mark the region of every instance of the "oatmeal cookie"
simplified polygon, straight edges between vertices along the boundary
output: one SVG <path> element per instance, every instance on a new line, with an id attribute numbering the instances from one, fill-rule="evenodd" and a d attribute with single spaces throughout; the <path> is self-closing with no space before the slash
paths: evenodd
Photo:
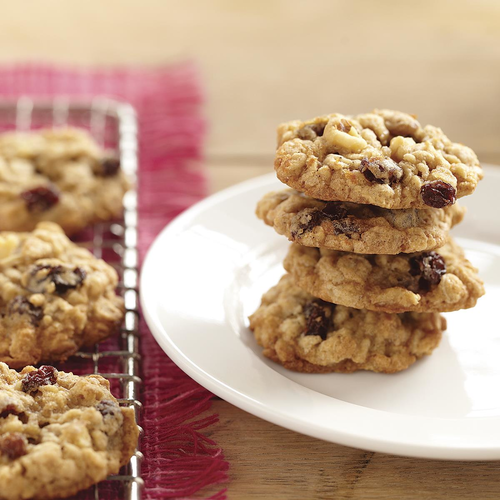
<path id="1" fill-rule="evenodd" d="M 413 313 L 391 314 L 350 308 L 325 302 L 314 297 L 295 285 L 292 275 L 285 275 L 280 282 L 263 296 L 261 305 L 250 318 L 250 327 L 257 341 L 264 349 L 264 355 L 291 370 L 314 373 L 339 372 L 353 372 L 359 370 L 369 370 L 377 372 L 392 373 L 404 370 L 424 355 L 429 355 L 438 345 L 446 325 L 445 319 L 437 313 Z"/>
<path id="2" fill-rule="evenodd" d="M 68 234 L 72 234 L 91 224 L 116 218 L 122 211 L 122 198 L 129 186 L 126 176 L 120 168 L 119 160 L 102 150 L 92 138 L 85 131 L 74 128 L 66 128 L 25 133 L 17 132 L 0 134 L 0 230 L 13 231 L 31 231 L 39 221 L 50 221 L 58 223 Z"/>
<path id="3" fill-rule="evenodd" d="M 304 290 L 323 300 L 358 309 L 395 313 L 411 311 L 418 312 L 447 312 L 474 307 L 478 298 L 485 294 L 482 280 L 477 276 L 477 271 L 466 258 L 460 246 L 450 239 L 447 244 L 435 251 L 410 254 L 386 255 L 364 255 L 292 245 L 284 261 L 284 267 L 293 276 L 294 282 Z"/>
<path id="4" fill-rule="evenodd" d="M 347 201 L 395 209 L 418 208 L 441 208 L 454 204 L 456 199 L 472 193 L 483 174 L 477 157 L 471 149 L 461 144 L 451 142 L 440 128 L 429 125 L 422 127 L 414 116 L 397 111 L 375 110 L 369 113 L 352 116 L 337 114 L 324 115 L 304 122 L 294 121 L 282 124 L 278 129 L 278 147 L 275 163 L 278 178 L 289 186 L 315 198 L 327 201 Z"/>
<path id="5" fill-rule="evenodd" d="M 51 366 L 43 366 L 37 369 L 31 366 L 25 367 L 20 374 L 0 362 L 0 497 L 8 500 L 61 498 L 70 496 L 104 479 L 110 474 L 116 474 L 129 460 L 137 446 L 138 430 L 132 408 L 121 408 L 109 390 L 109 382 L 98 375 L 79 377 L 71 373 L 59 372 Z"/>
<path id="6" fill-rule="evenodd" d="M 380 254 L 389 254 L 408 253 L 432 250 L 445 244 L 450 228 L 461 221 L 465 213 L 465 209 L 457 204 L 443 209 L 413 209 L 395 210 L 385 209 L 371 205 L 363 205 L 346 202 L 326 202 L 314 199 L 293 190 L 288 189 L 283 191 L 267 193 L 259 202 L 256 211 L 257 216 L 279 233 L 286 236 L 289 240 L 305 246 L 324 248 L 357 253 Z"/>
<path id="7" fill-rule="evenodd" d="M 116 271 L 102 260 L 96 258 L 87 250 L 72 243 L 57 224 L 42 221 L 32 233 L 18 233 L 6 232 L 0 233 L 0 360 L 17 369 L 41 361 L 62 361 L 74 353 L 83 345 L 92 345 L 103 340 L 118 331 L 124 314 L 123 300 L 114 292 L 119 280 Z"/>

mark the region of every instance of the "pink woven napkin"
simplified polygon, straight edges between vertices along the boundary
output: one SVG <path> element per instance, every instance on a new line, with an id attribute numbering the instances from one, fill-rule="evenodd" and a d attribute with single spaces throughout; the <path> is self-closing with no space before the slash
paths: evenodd
<path id="1" fill-rule="evenodd" d="M 138 113 L 140 135 L 139 246 L 142 257 L 156 235 L 168 221 L 206 194 L 205 178 L 196 165 L 200 158 L 205 126 L 200 114 L 202 99 L 196 67 L 189 62 L 160 69 L 93 69 L 61 68 L 45 65 L 17 65 L 0 68 L 0 96 L 4 98 L 16 98 L 22 95 L 43 98 L 58 96 L 89 98 L 98 95 L 104 95 L 126 101 L 134 105 Z M 204 487 L 226 482 L 228 465 L 219 446 L 199 432 L 218 421 L 217 415 L 206 413 L 210 408 L 211 394 L 183 373 L 161 350 L 143 322 L 141 332 L 141 349 L 143 356 L 143 385 L 142 398 L 145 407 L 142 424 L 144 428 L 142 450 L 145 456 L 142 473 L 146 483 L 144 499 L 188 498 Z M 209 498 L 220 500 L 226 497 L 224 489 Z"/>

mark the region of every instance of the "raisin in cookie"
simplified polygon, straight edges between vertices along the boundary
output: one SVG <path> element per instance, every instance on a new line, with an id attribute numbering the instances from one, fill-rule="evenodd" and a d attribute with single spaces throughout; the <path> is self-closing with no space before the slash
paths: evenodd
<path id="1" fill-rule="evenodd" d="M 32 499 L 50 499 L 70 496 L 104 479 L 110 474 L 116 474 L 129 460 L 137 446 L 138 430 L 132 408 L 120 408 L 116 400 L 109 391 L 109 382 L 98 375 L 79 377 L 71 373 L 59 372 L 51 366 L 43 366 L 38 369 L 28 366 L 18 373 L 0 362 L 0 497 L 9 500 Z"/>
<path id="2" fill-rule="evenodd" d="M 461 221 L 465 213 L 465 209 L 457 204 L 443 209 L 415 209 L 393 210 L 367 205 L 363 205 L 345 202 L 325 202 L 308 197 L 296 191 L 287 189 L 279 192 L 268 193 L 259 201 L 256 211 L 257 216 L 291 241 L 307 246 L 325 248 L 358 253 L 389 254 L 407 253 L 432 250 L 441 246 L 446 242 L 450 228 Z"/>
<path id="3" fill-rule="evenodd" d="M 72 243 L 57 224 L 42 221 L 32 233 L 0 232 L 0 360 L 15 368 L 44 361 L 62 361 L 75 352 L 83 345 L 92 345 L 116 333 L 120 326 L 124 312 L 123 300 L 114 293 L 118 280 L 116 271 L 102 260 L 96 258 L 87 250 Z"/>
<path id="4" fill-rule="evenodd" d="M 437 313 L 414 313 L 390 314 L 350 308 L 321 301 L 294 285 L 294 278 L 290 275 L 285 275 L 280 282 L 263 296 L 261 306 L 250 318 L 250 327 L 257 341 L 264 349 L 264 355 L 291 370 L 314 373 L 339 372 L 353 372 L 359 370 L 369 370 L 377 372 L 392 373 L 404 370 L 424 355 L 429 355 L 438 345 L 446 325 L 446 320 Z"/>
<path id="5" fill-rule="evenodd" d="M 118 159 L 101 150 L 92 138 L 83 130 L 69 128 L 67 129 L 45 130 L 27 133 L 6 133 L 0 135 L 0 230 L 17 231 L 31 231 L 39 221 L 52 221 L 58 223 L 68 234 L 72 234 L 91 224 L 116 218 L 122 211 L 122 197 L 130 185 L 121 169 Z"/>
<path id="6" fill-rule="evenodd" d="M 471 149 L 461 144 L 451 142 L 439 128 L 428 125 L 424 127 L 411 115 L 396 111 L 384 110 L 354 116 L 346 116 L 339 114 L 324 115 L 304 122 L 294 121 L 283 124 L 278 128 L 278 148 L 275 163 L 278 178 L 289 186 L 315 198 L 328 201 L 348 201 L 394 209 L 415 208 L 441 208 L 454 204 L 456 199 L 472 193 L 483 174 L 477 158 Z"/>
<path id="7" fill-rule="evenodd" d="M 464 252 L 451 238 L 448 243 L 435 251 L 410 254 L 388 255 L 364 255 L 292 245 L 284 261 L 284 267 L 293 277 L 296 284 L 306 291 L 323 300 L 354 308 L 393 313 L 410 311 L 421 312 L 445 312 L 474 307 L 478 298 L 485 294 L 482 280 L 477 275 L 477 271 L 465 257 Z"/>

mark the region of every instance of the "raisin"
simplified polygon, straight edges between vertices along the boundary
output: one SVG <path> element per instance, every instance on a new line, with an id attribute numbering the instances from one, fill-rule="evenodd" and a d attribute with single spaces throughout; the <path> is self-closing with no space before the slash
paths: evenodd
<path id="1" fill-rule="evenodd" d="M 120 412 L 118 404 L 114 401 L 110 400 L 103 400 L 96 405 L 96 409 L 103 415 L 103 417 L 110 415 L 115 416 L 118 410 Z"/>
<path id="2" fill-rule="evenodd" d="M 315 227 L 321 224 L 323 217 L 320 210 L 315 209 L 301 217 L 296 228 L 291 231 L 291 235 L 293 239 L 311 230 Z"/>
<path id="3" fill-rule="evenodd" d="M 22 381 L 22 390 L 28 393 L 37 391 L 40 386 L 47 385 L 52 385 L 56 383 L 58 375 L 58 371 L 54 367 L 47 365 L 43 365 L 37 370 L 32 371 L 26 374 Z"/>
<path id="4" fill-rule="evenodd" d="M 26 297 L 22 296 L 17 296 L 9 303 L 9 314 L 15 314 L 28 315 L 32 324 L 36 327 L 44 316 L 43 309 L 31 303 Z"/>
<path id="5" fill-rule="evenodd" d="M 328 329 L 330 322 L 330 317 L 333 313 L 334 304 L 328 304 L 320 300 L 316 300 L 305 305 L 303 309 L 306 321 L 306 329 L 304 333 L 306 335 L 319 335 L 322 339 L 326 341 Z"/>
<path id="6" fill-rule="evenodd" d="M 36 213 L 41 213 L 51 208 L 59 202 L 59 194 L 55 188 L 50 186 L 40 186 L 29 190 L 23 191 L 20 196 L 24 201 L 29 212 Z"/>
<path id="7" fill-rule="evenodd" d="M 314 209 L 310 214 L 310 220 L 308 221 L 306 230 L 309 230 L 316 226 L 320 225 L 324 218 L 322 212 L 319 210 Z"/>
<path id="8" fill-rule="evenodd" d="M 104 177 L 110 177 L 115 176 L 118 172 L 120 168 L 120 160 L 116 157 L 110 156 L 102 159 L 100 163 L 100 174 Z"/>
<path id="9" fill-rule="evenodd" d="M 313 140 L 323 135 L 326 123 L 315 123 L 309 124 L 304 126 L 298 130 L 297 135 L 300 139 L 305 140 Z"/>
<path id="10" fill-rule="evenodd" d="M 72 270 L 70 269 L 66 269 L 61 266 L 61 270 L 53 275 L 52 280 L 54 282 L 57 295 L 58 294 L 65 294 L 68 290 L 76 288 L 81 285 L 84 280 L 86 276 L 86 272 L 82 269 L 78 267 Z"/>
<path id="11" fill-rule="evenodd" d="M 363 158 L 361 161 L 361 165 L 360 170 L 368 181 L 373 182 L 392 185 L 400 181 L 403 176 L 403 169 L 395 162 L 389 158 Z"/>
<path id="12" fill-rule="evenodd" d="M 420 192 L 424 203 L 429 206 L 435 208 L 443 208 L 456 202 L 456 189 L 446 182 L 439 180 L 434 181 L 428 182 L 423 185 Z"/>
<path id="13" fill-rule="evenodd" d="M 0 418 L 6 418 L 10 415 L 17 415 L 18 413 L 18 408 L 13 404 L 7 404 L 7 405 L 3 407 L 0 413 Z"/>
<path id="14" fill-rule="evenodd" d="M 383 181 L 379 179 L 377 179 L 373 173 L 369 170 L 363 166 L 363 160 L 361 165 L 362 165 L 360 170 L 363 174 L 366 179 L 370 182 L 375 182 L 381 184 L 383 183 Z"/>
<path id="15" fill-rule="evenodd" d="M 321 122 L 323 123 L 319 123 L 313 124 L 311 126 L 312 130 L 315 132 L 318 137 L 319 137 L 323 136 L 324 132 L 327 122 Z"/>
<path id="16" fill-rule="evenodd" d="M 410 275 L 419 277 L 418 285 L 420 290 L 426 292 L 430 291 L 432 287 L 440 283 L 442 277 L 446 272 L 446 264 L 442 256 L 433 251 L 429 252 L 424 252 L 414 257 L 410 258 Z"/>
<path id="17" fill-rule="evenodd" d="M 60 265 L 55 266 L 47 265 L 37 265 L 31 270 L 29 279 L 26 288 L 34 293 L 42 293 L 46 291 L 48 283 L 52 282 L 55 286 L 55 292 L 60 295 L 65 294 L 68 290 L 80 287 L 86 276 L 86 272 L 77 266 L 73 269 Z"/>
<path id="18" fill-rule="evenodd" d="M 345 218 L 349 212 L 340 204 L 335 202 L 328 202 L 321 210 L 321 214 L 327 218 L 331 220 L 337 220 Z"/>
<path id="19" fill-rule="evenodd" d="M 301 235 L 306 232 L 310 231 L 315 227 L 320 225 L 323 221 L 328 220 L 332 223 L 335 235 L 343 234 L 348 235 L 361 232 L 359 226 L 353 221 L 347 218 L 348 212 L 339 202 L 329 202 L 320 210 L 316 209 L 308 213 L 308 219 L 304 222 L 300 223 L 297 230 L 292 231 L 292 238 L 296 239 L 297 235 Z"/>
<path id="20" fill-rule="evenodd" d="M 15 432 L 10 432 L 5 434 L 0 437 L 0 453 L 6 456 L 12 460 L 16 459 L 27 454 L 27 440 L 25 436 L 19 433 Z"/>

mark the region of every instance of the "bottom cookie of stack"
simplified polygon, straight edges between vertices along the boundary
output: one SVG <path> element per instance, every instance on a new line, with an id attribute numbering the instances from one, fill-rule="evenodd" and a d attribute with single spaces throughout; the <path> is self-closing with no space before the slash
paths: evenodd
<path id="1" fill-rule="evenodd" d="M 393 373 L 406 369 L 424 355 L 429 355 L 438 346 L 443 332 L 446 328 L 446 320 L 438 313 L 420 313 L 410 312 L 395 314 L 358 309 L 337 305 L 318 299 L 295 285 L 291 275 L 285 275 L 277 285 L 264 294 L 260 307 L 250 318 L 250 327 L 257 341 L 264 349 L 264 355 L 287 368 L 296 371 L 314 373 L 341 372 L 348 373 L 360 370 L 368 370 L 385 373 Z"/>

